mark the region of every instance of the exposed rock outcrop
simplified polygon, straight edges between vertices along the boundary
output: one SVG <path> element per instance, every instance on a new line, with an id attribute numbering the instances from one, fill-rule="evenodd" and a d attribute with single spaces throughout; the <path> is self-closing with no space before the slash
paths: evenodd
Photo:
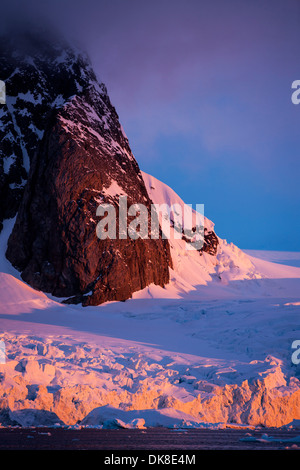
<path id="1" fill-rule="evenodd" d="M 0 232 L 3 220 L 15 216 L 21 201 L 31 162 L 35 154 L 48 123 L 49 116 L 53 110 L 60 107 L 64 102 L 84 88 L 92 81 L 96 81 L 96 77 L 88 61 L 84 55 L 76 53 L 66 44 L 57 45 L 55 38 L 49 32 L 43 33 L 18 32 L 14 31 L 0 38 L 0 60 L 1 80 L 5 82 L 6 88 L 6 104 L 0 105 L 0 195 L 2 203 L 0 209 Z"/>
<path id="2" fill-rule="evenodd" d="M 18 158 L 11 157 L 11 166 L 3 178 L 3 199 L 13 200 L 15 204 L 7 204 L 11 208 L 2 217 L 13 216 L 18 208 L 18 216 L 8 243 L 6 255 L 10 262 L 21 271 L 22 278 L 35 288 L 60 297 L 68 297 L 70 302 L 81 302 L 85 305 L 96 305 L 109 300 L 125 300 L 131 297 L 132 293 L 152 283 L 163 286 L 169 281 L 169 268 L 172 264 L 168 241 L 161 238 L 153 239 L 110 239 L 100 240 L 96 233 L 96 226 L 100 219 L 96 215 L 98 204 L 109 203 L 116 207 L 117 227 L 119 219 L 119 195 L 127 196 L 127 207 L 140 202 L 150 210 L 151 202 L 137 163 L 133 156 L 115 110 L 111 103 L 105 86 L 98 82 L 88 62 L 79 54 L 52 46 L 50 50 L 38 49 L 35 54 L 22 60 L 20 66 L 22 70 L 7 66 L 8 103 L 6 108 L 7 126 L 12 126 L 17 134 L 11 142 L 11 150 L 18 149 Z M 24 195 L 21 181 L 29 167 L 29 160 L 26 167 L 25 156 L 30 160 L 30 171 Z M 8 149 L 3 148 L 4 161 L 8 156 Z M 17 182 L 19 186 L 17 194 L 12 186 Z M 25 85 L 22 80 L 26 75 L 27 79 Z M 51 70 L 50 63 L 57 67 Z M 14 169 L 18 176 L 14 179 Z"/>

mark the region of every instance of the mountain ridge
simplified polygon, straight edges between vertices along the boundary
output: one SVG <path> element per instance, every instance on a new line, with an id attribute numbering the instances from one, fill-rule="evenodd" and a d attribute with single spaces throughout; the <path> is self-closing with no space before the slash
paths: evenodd
<path id="1" fill-rule="evenodd" d="M 18 53 L 13 53 L 11 48 L 1 52 L 0 59 L 7 84 L 7 104 L 2 108 L 3 136 L 0 148 L 0 193 L 3 201 L 0 224 L 6 219 L 16 216 L 16 221 L 8 242 L 6 256 L 13 266 L 20 270 L 22 279 L 35 288 L 59 297 L 68 297 L 65 301 L 93 305 L 112 300 L 125 300 L 152 283 L 163 286 L 168 284 L 173 263 L 170 251 L 170 241 L 164 237 L 160 227 L 157 239 L 133 239 L 98 240 L 96 233 L 98 204 L 111 204 L 116 210 L 118 222 L 120 213 L 117 198 L 122 194 L 127 196 L 127 207 L 141 203 L 151 212 L 151 187 L 147 189 L 139 166 L 134 157 L 115 108 L 111 102 L 105 85 L 99 82 L 87 57 L 64 45 L 53 44 L 47 49 L 47 38 L 37 45 L 36 36 L 29 34 Z M 196 254 L 200 257 L 204 251 L 216 257 L 219 240 L 213 230 L 205 228 L 203 245 Z M 182 239 L 186 243 L 191 242 L 191 238 L 182 233 Z"/>

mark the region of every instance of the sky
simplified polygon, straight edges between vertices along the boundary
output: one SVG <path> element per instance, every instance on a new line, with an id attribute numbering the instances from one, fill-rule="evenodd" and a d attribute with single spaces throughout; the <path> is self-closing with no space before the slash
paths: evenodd
<path id="1" fill-rule="evenodd" d="M 12 12 L 20 18 L 29 17 L 37 22 L 48 21 L 87 51 L 99 79 L 105 83 L 129 140 L 132 151 L 142 170 L 151 174 L 170 186 L 189 204 L 204 204 L 206 217 L 213 221 L 217 235 L 245 249 L 300 251 L 300 157 L 300 107 L 291 102 L 291 83 L 300 78 L 299 56 L 300 34 L 300 2 L 296 0 L 127 0 L 55 0 L 51 2 L 11 0 L 2 4 L 3 11 Z"/>

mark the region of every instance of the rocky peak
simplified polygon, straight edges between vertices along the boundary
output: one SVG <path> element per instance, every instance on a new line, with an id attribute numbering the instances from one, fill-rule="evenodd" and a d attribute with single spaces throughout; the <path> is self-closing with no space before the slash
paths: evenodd
<path id="1" fill-rule="evenodd" d="M 55 38 L 50 39 L 48 33 L 20 31 L 14 34 L 10 34 L 1 39 L 0 46 L 0 60 L 1 80 L 5 81 L 7 97 L 5 105 L 1 105 L 0 112 L 1 125 L 0 130 L 0 195 L 5 204 L 1 204 L 0 215 L 0 231 L 2 227 L 2 221 L 15 215 L 22 198 L 23 190 L 27 179 L 31 161 L 43 136 L 49 117 L 53 110 L 60 107 L 71 97 L 81 92 L 93 83 L 97 83 L 96 77 L 88 60 L 84 55 L 72 49 L 60 40 L 59 44 Z M 100 85 L 106 91 L 104 85 Z"/>
<path id="2" fill-rule="evenodd" d="M 30 38 L 24 55 L 24 45 L 16 52 L 11 48 L 1 53 L 0 64 L 4 64 L 2 78 L 7 84 L 7 103 L 1 112 L 3 125 L 1 183 L 0 188 L 3 199 L 7 202 L 0 218 L 13 217 L 18 210 L 16 222 L 9 240 L 6 254 L 11 263 L 21 271 L 22 278 L 34 287 L 59 297 L 67 297 L 69 302 L 81 302 L 85 305 L 95 305 L 108 300 L 125 300 L 135 292 L 153 283 L 163 286 L 169 281 L 169 268 L 172 264 L 168 241 L 147 239 L 99 240 L 96 234 L 97 217 L 96 213 L 99 203 L 109 203 L 115 205 L 118 214 L 118 195 L 127 195 L 128 204 L 142 203 L 149 208 L 151 204 L 139 167 L 133 156 L 114 107 L 111 103 L 105 86 L 98 82 L 90 64 L 86 58 L 68 48 L 63 48 L 40 41 L 39 45 Z"/>

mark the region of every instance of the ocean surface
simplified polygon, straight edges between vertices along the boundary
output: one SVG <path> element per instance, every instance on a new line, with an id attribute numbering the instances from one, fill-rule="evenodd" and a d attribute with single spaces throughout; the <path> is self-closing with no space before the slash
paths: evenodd
<path id="1" fill-rule="evenodd" d="M 0 428 L 0 450 L 96 450 L 109 451 L 100 454 L 104 458 L 110 458 L 113 451 L 124 451 L 124 457 L 131 454 L 126 451 L 133 451 L 132 455 L 137 455 L 134 451 L 150 450 L 155 451 L 163 450 L 165 455 L 176 455 L 178 459 L 182 453 L 176 451 L 189 451 L 189 455 L 192 455 L 191 451 L 208 450 L 300 450 L 299 430 L 261 429 L 262 430 L 236 429 L 212 430 L 203 429 L 175 430 L 163 428 L 155 428 L 143 430 L 131 430 L 123 429 L 117 430 L 85 429 L 47 428 Z M 195 451 L 195 459 L 200 455 Z"/>

